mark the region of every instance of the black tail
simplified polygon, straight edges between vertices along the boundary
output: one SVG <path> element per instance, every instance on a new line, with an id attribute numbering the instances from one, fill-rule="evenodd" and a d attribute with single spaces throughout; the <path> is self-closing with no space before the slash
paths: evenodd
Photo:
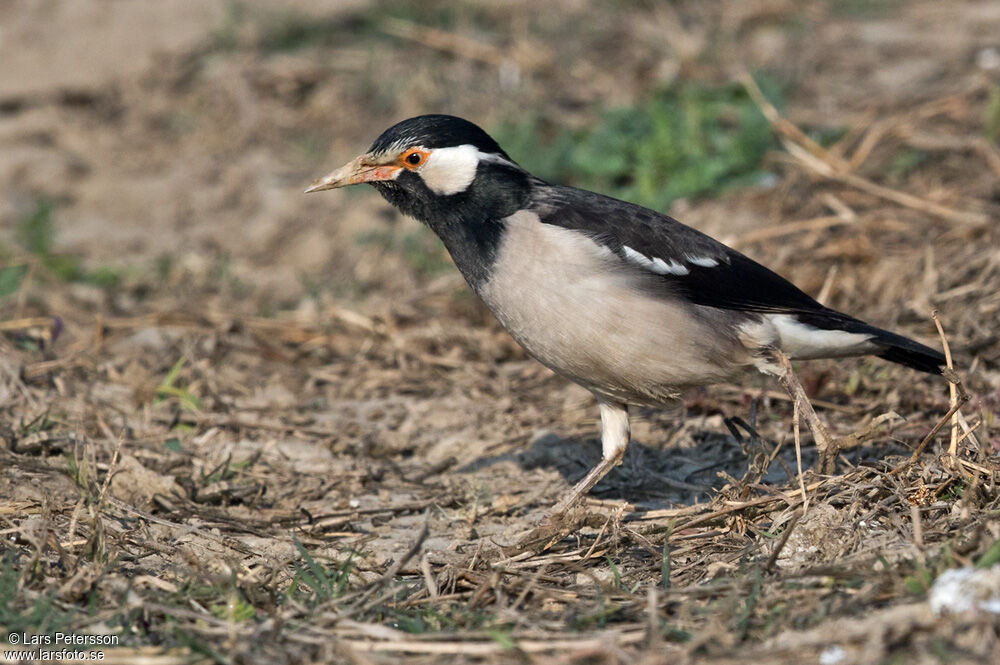
<path id="1" fill-rule="evenodd" d="M 935 374 L 942 374 L 942 368 L 946 363 L 945 356 L 939 352 L 915 341 L 897 334 L 879 329 L 875 329 L 878 333 L 872 341 L 877 344 L 881 349 L 875 353 L 879 357 L 924 372 Z"/>
<path id="2" fill-rule="evenodd" d="M 842 313 L 824 308 L 818 311 L 797 313 L 797 317 L 799 321 L 823 330 L 839 330 L 871 336 L 870 342 L 876 346 L 875 350 L 870 352 L 879 357 L 920 371 L 935 374 L 942 374 L 942 367 L 946 365 L 946 359 L 942 353 L 906 337 L 876 327 Z"/>

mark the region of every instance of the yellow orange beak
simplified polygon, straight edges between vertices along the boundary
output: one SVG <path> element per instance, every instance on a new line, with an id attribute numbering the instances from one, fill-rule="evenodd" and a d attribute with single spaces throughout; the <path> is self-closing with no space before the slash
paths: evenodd
<path id="1" fill-rule="evenodd" d="M 366 154 L 358 157 L 342 167 L 316 180 L 304 192 L 309 193 L 344 187 L 350 185 L 396 179 L 401 167 L 395 164 L 380 164 L 375 162 L 371 156 Z"/>

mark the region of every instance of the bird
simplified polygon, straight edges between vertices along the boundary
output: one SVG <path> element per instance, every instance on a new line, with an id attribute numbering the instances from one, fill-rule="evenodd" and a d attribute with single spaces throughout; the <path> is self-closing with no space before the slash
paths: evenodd
<path id="1" fill-rule="evenodd" d="M 601 416 L 602 460 L 558 502 L 550 518 L 567 510 L 622 460 L 630 439 L 629 406 L 664 406 L 678 399 L 685 388 L 735 380 L 754 370 L 781 376 L 780 359 L 803 360 L 871 355 L 927 373 L 941 374 L 946 357 L 930 347 L 824 306 L 778 274 L 715 239 L 660 212 L 594 192 L 544 181 L 521 167 L 480 126 L 453 115 L 433 114 L 411 117 L 388 128 L 356 159 L 312 183 L 305 191 L 315 192 L 364 183 L 373 186 L 394 208 L 426 225 L 440 238 L 464 278 L 511 336 L 537 361 L 593 393 Z"/>

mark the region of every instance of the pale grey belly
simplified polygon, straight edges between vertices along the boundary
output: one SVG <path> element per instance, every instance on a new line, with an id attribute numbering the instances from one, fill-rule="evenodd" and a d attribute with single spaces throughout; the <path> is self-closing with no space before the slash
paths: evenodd
<path id="1" fill-rule="evenodd" d="M 737 340 L 724 312 L 695 307 L 665 293 L 650 292 L 650 277 L 621 268 L 616 257 L 592 241 L 568 230 L 536 223 L 510 229 L 490 279 L 479 288 L 480 295 L 504 327 L 535 358 L 557 372 L 598 393 L 631 403 L 662 403 L 676 397 L 681 387 L 708 384 L 733 378 L 753 362 L 746 348 Z"/>

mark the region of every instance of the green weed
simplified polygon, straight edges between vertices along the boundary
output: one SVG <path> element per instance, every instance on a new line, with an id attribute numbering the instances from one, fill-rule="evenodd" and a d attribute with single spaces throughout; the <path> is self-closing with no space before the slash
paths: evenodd
<path id="1" fill-rule="evenodd" d="M 33 210 L 23 215 L 18 223 L 16 236 L 23 248 L 36 257 L 46 273 L 61 281 L 76 282 L 85 282 L 104 288 L 116 286 L 120 281 L 121 277 L 119 272 L 111 267 L 103 266 L 91 271 L 85 270 L 76 256 L 54 253 L 55 228 L 53 218 L 55 207 L 51 200 L 43 197 L 38 199 Z M 14 266 L 0 271 L 0 298 L 19 289 L 27 267 Z"/>
<path id="2" fill-rule="evenodd" d="M 750 589 L 745 601 L 736 618 L 736 630 L 743 640 L 749 636 L 750 631 L 754 624 L 754 619 L 761 596 L 762 588 L 762 572 L 760 567 L 755 566 L 750 572 Z"/>
<path id="3" fill-rule="evenodd" d="M 923 565 L 918 565 L 917 570 L 911 575 L 906 576 L 903 581 L 905 587 L 912 595 L 922 595 L 928 592 L 936 577 L 935 572 Z"/>
<path id="4" fill-rule="evenodd" d="M 889 170 L 891 174 L 899 178 L 904 178 L 930 161 L 931 155 L 925 151 L 909 148 L 899 151 L 893 158 Z"/>
<path id="5" fill-rule="evenodd" d="M 249 603 L 234 589 L 231 594 L 227 602 L 214 604 L 210 606 L 209 610 L 216 617 L 238 623 L 252 619 L 256 614 L 256 609 L 253 605 Z"/>
<path id="6" fill-rule="evenodd" d="M 983 553 L 976 563 L 976 568 L 988 568 L 1000 562 L 1000 540 L 997 540 Z"/>
<path id="7" fill-rule="evenodd" d="M 35 209 L 31 212 L 23 215 L 18 225 L 17 233 L 18 239 L 27 251 L 38 256 L 50 256 L 52 252 L 54 230 L 52 217 L 53 209 L 53 202 L 46 198 L 41 198 L 36 201 Z"/>
<path id="8" fill-rule="evenodd" d="M 0 299 L 13 294 L 18 291 L 28 270 L 28 266 L 24 264 L 0 268 Z"/>
<path id="9" fill-rule="evenodd" d="M 897 0 L 831 0 L 831 8 L 834 14 L 850 18 L 883 18 L 889 16 L 898 4 Z"/>
<path id="10" fill-rule="evenodd" d="M 171 398 L 177 399 L 183 409 L 187 411 L 196 411 L 201 409 L 200 399 L 184 386 L 177 385 L 180 374 L 186 362 L 186 358 L 180 357 L 171 368 L 156 389 L 156 404 Z"/>
<path id="11" fill-rule="evenodd" d="M 551 130 L 545 120 L 535 117 L 519 124 L 504 126 L 497 133 L 500 142 L 526 168 L 544 179 L 590 189 L 664 211 L 678 198 L 713 195 L 733 187 L 759 185 L 771 175 L 761 167 L 764 154 L 776 144 L 769 123 L 739 84 L 712 86 L 692 81 L 670 87 L 637 106 L 606 111 L 594 126 L 581 130 Z M 765 78 L 759 82 L 769 97 L 780 105 L 779 87 Z"/>
<path id="12" fill-rule="evenodd" d="M 14 552 L 10 549 L 0 562 L 0 638 L 6 639 L 11 633 L 25 633 L 43 635 L 49 635 L 59 632 L 68 632 L 78 615 L 78 608 L 64 609 L 57 604 L 53 594 L 45 593 L 37 595 L 31 604 L 24 603 L 24 595 L 19 593 L 21 568 Z"/>
<path id="13" fill-rule="evenodd" d="M 355 552 L 351 552 L 347 559 L 338 568 L 328 569 L 318 563 L 298 539 L 293 537 L 294 543 L 306 566 L 296 564 L 296 574 L 287 592 L 288 596 L 303 603 L 308 607 L 313 607 L 328 600 L 342 596 L 346 590 L 350 575 L 353 569 Z"/>
<path id="14" fill-rule="evenodd" d="M 509 650 L 515 648 L 516 644 L 509 631 L 493 628 L 495 629 L 488 629 L 487 633 L 493 640 L 504 648 Z"/>
<path id="15" fill-rule="evenodd" d="M 992 141 L 1000 141 L 1000 84 L 995 84 L 990 87 L 988 99 L 984 111 L 984 131 L 987 138 Z"/>

